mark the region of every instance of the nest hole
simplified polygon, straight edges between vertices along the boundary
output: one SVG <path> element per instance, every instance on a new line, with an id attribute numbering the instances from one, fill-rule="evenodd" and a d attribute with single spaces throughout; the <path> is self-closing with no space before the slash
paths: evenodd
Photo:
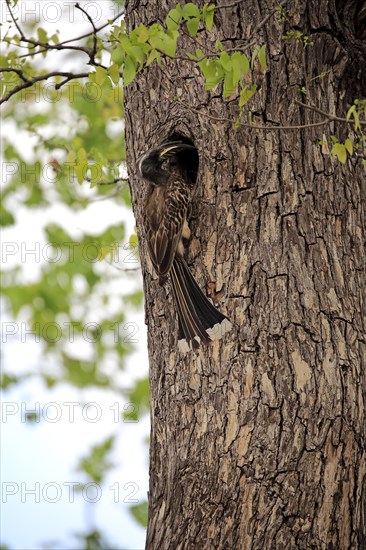
<path id="1" fill-rule="evenodd" d="M 169 142 L 174 141 L 178 141 L 190 145 L 195 148 L 190 150 L 179 152 L 178 158 L 180 166 L 183 176 L 187 182 L 193 185 L 196 183 L 198 173 L 199 165 L 199 156 L 198 151 L 193 141 L 185 136 L 177 132 L 173 132 L 166 141 Z"/>

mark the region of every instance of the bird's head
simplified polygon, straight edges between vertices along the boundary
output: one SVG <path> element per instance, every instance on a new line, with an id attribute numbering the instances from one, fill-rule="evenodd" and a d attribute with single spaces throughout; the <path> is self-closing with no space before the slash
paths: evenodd
<path id="1" fill-rule="evenodd" d="M 137 166 L 140 177 L 152 184 L 157 186 L 166 184 L 170 175 L 169 170 L 169 166 L 166 166 L 167 169 L 163 168 L 164 163 L 173 162 L 179 158 L 182 153 L 196 151 L 196 148 L 192 145 L 176 141 L 163 144 L 157 148 L 152 149 L 143 154 L 137 161 Z"/>

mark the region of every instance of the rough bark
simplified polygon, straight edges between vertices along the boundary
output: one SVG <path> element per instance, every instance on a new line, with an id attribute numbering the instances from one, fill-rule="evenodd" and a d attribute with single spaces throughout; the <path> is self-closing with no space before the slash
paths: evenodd
<path id="1" fill-rule="evenodd" d="M 141 234 L 142 264 L 145 288 L 151 387 L 151 431 L 148 545 L 149 550 L 180 549 L 360 549 L 366 547 L 365 378 L 365 175 L 358 162 L 349 161 L 343 166 L 318 145 L 325 128 L 265 132 L 246 128 L 234 129 L 232 124 L 207 117 L 236 118 L 236 98 L 222 99 L 219 89 L 206 93 L 202 77 L 191 62 L 177 61 L 148 67 L 126 91 L 126 136 L 133 202 L 137 223 L 140 228 L 142 187 L 135 174 L 135 160 L 142 152 L 176 133 L 191 139 L 199 150 L 200 164 L 190 223 L 192 234 L 187 259 L 199 283 L 235 324 L 233 331 L 221 342 L 186 356 L 177 353 L 176 319 L 169 287 L 160 288 L 149 264 Z M 251 104 L 255 124 L 305 124 L 320 120 L 321 115 L 302 109 L 295 102 L 303 85 L 309 90 L 305 100 L 331 113 L 344 114 L 354 98 L 365 96 L 365 36 L 360 1 L 288 1 L 286 21 L 271 17 L 257 35 L 258 43 L 267 43 L 269 67 L 260 91 Z M 272 2 L 249 0 L 217 12 L 215 34 L 227 47 L 236 46 L 276 5 Z M 148 3 L 137 0 L 128 2 L 126 16 L 128 27 L 162 21 L 175 2 Z M 315 45 L 306 47 L 300 42 L 280 40 L 291 26 L 302 31 Z M 333 124 L 325 130 L 345 138 L 345 128 Z M 181 52 L 193 42 L 185 35 L 180 41 Z M 203 31 L 196 40 L 209 45 Z M 190 107 L 203 113 L 199 117 Z"/>

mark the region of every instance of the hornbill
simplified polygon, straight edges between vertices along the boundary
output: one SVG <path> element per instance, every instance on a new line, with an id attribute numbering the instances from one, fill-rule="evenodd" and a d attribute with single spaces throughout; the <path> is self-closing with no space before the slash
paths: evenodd
<path id="1" fill-rule="evenodd" d="M 201 290 L 185 262 L 183 240 L 189 240 L 190 232 L 186 218 L 194 184 L 190 176 L 187 161 L 193 153 L 197 154 L 195 146 L 177 141 L 172 141 L 150 150 L 140 157 L 137 164 L 139 176 L 148 184 L 143 213 L 143 222 L 148 251 L 161 286 L 170 278 L 179 323 L 178 348 L 183 352 L 198 348 L 200 344 L 221 338 L 231 327 L 230 321 L 213 306 Z"/>

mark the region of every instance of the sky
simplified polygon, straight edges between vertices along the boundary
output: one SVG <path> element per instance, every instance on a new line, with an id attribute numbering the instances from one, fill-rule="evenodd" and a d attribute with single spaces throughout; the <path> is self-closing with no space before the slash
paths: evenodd
<path id="1" fill-rule="evenodd" d="M 120 395 L 96 389 L 79 390 L 64 384 L 48 390 L 40 380 L 32 379 L 3 393 L 1 407 L 1 542 L 13 550 L 38 550 L 42 548 L 74 550 L 78 547 L 74 534 L 96 526 L 104 531 L 108 538 L 123 550 L 139 550 L 144 548 L 145 532 L 130 515 L 129 505 L 146 500 L 148 487 L 148 447 L 149 421 L 146 417 L 136 423 L 123 422 L 117 414 L 127 404 L 120 401 Z M 39 209 L 36 215 L 25 208 L 17 212 L 17 223 L 2 231 L 2 242 L 24 243 L 26 250 L 32 250 L 35 243 L 46 244 L 43 227 L 55 219 L 60 220 L 73 236 L 85 231 L 94 235 L 112 224 L 127 220 L 127 235 L 132 232 L 134 224 L 133 214 L 111 201 L 93 202 L 82 212 L 73 213 L 62 205 L 55 203 L 48 208 Z M 35 18 L 51 33 L 60 28 L 63 40 L 89 30 L 88 24 L 74 8 L 74 3 L 63 0 L 44 0 L 40 2 L 20 0 L 17 15 L 25 23 Z M 75 469 L 75 465 L 91 446 L 99 443 L 117 430 L 118 436 L 117 444 L 110 458 L 116 466 L 111 470 L 103 487 L 90 486 L 85 494 L 75 490 L 86 480 Z M 20 332 L 8 338 L 2 346 L 2 363 L 5 370 L 16 374 L 37 370 L 44 361 L 42 344 L 29 335 L 22 339 Z M 132 387 L 133 381 L 146 376 L 148 367 L 146 332 L 143 312 L 129 311 L 127 320 L 138 325 L 138 338 L 125 370 L 120 373 L 119 386 Z M 80 2 L 98 26 L 116 14 L 116 7 L 107 0 L 100 2 Z M 27 149 L 31 155 L 32 141 L 25 132 L 15 135 L 11 122 L 6 121 L 1 127 L 1 133 L 12 136 L 17 146 Z M 41 266 L 35 255 L 27 254 L 24 264 L 26 281 L 35 279 Z M 22 262 L 20 248 L 18 253 L 5 257 L 4 270 Z M 124 294 L 141 285 L 141 278 L 131 282 L 120 276 Z M 40 422 L 30 424 L 24 420 L 25 410 L 36 410 L 40 415 Z M 69 57 L 65 61 L 64 70 L 74 69 L 75 60 Z M 5 2 L 1 2 L 0 14 L 2 21 L 6 22 Z M 12 321 L 3 311 L 2 326 Z M 88 350 L 81 348 L 79 352 L 81 356 Z"/>

